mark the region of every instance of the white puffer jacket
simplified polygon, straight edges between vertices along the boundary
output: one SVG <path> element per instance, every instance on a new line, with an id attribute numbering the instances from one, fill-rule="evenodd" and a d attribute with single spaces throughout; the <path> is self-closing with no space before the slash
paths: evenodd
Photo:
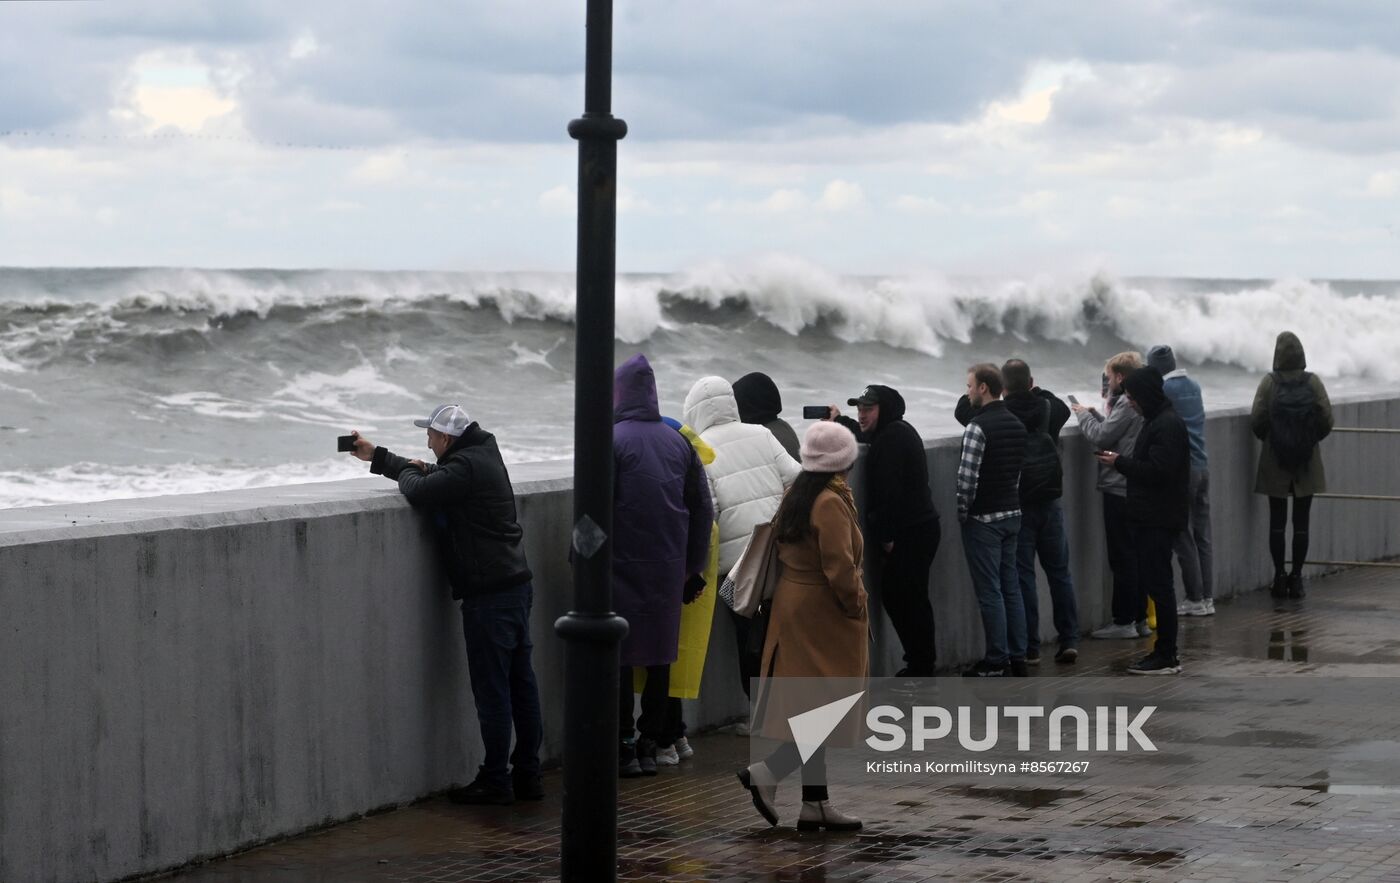
<path id="1" fill-rule="evenodd" d="M 755 525 L 770 521 L 776 512 L 786 489 L 802 470 L 769 430 L 760 425 L 742 423 L 731 384 L 721 377 L 704 377 L 692 387 L 685 400 L 683 415 L 685 422 L 715 450 L 715 459 L 706 468 L 719 527 L 719 572 L 726 575 L 743 552 Z"/>

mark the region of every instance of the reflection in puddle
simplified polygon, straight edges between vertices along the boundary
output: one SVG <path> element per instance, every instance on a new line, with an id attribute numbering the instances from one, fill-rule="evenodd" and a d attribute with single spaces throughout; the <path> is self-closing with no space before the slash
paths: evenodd
<path id="1" fill-rule="evenodd" d="M 1267 651 L 1267 659 L 1285 661 L 1308 662 L 1307 629 L 1293 629 L 1271 631 Z"/>

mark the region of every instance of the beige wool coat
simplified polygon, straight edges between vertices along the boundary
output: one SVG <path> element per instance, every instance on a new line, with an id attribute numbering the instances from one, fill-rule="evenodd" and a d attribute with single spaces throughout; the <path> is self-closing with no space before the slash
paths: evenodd
<path id="1" fill-rule="evenodd" d="M 778 554 L 784 570 L 773 594 L 770 619 L 760 669 L 764 683 L 774 678 L 868 678 L 869 669 L 869 641 L 868 598 L 862 576 L 863 542 L 851 489 L 840 479 L 818 495 L 812 510 L 811 531 L 800 543 L 778 543 Z M 787 738 L 786 717 L 810 709 L 787 707 L 780 689 L 770 702 L 761 697 L 758 703 L 764 710 L 761 733 L 771 738 Z M 846 719 L 847 725 L 859 725 L 859 708 Z M 770 691 L 761 683 L 759 696 L 768 697 Z"/>

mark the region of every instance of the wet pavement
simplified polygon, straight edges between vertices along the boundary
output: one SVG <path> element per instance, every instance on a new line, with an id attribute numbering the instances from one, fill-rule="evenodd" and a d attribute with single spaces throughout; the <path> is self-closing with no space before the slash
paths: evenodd
<path id="1" fill-rule="evenodd" d="M 793 829 L 798 788 L 787 786 L 780 798 L 784 827 L 770 828 L 758 818 L 732 771 L 748 762 L 748 740 L 723 732 L 693 738 L 697 757 L 652 779 L 622 781 L 619 815 L 619 877 L 628 880 L 725 881 L 909 881 L 924 880 L 1051 881 L 1400 881 L 1400 789 L 1271 785 L 1268 775 L 1248 786 L 1106 787 L 1089 784 L 1054 788 L 882 781 L 832 787 L 839 808 L 865 819 L 865 830 L 855 835 L 800 834 Z M 501 808 L 460 808 L 439 797 L 160 878 L 188 881 L 530 881 L 558 877 L 559 773 L 546 774 L 547 800 Z M 1194 674 L 1316 677 L 1400 675 L 1400 573 L 1365 569 L 1312 581 L 1308 599 L 1276 602 L 1262 592 L 1219 605 L 1216 617 L 1182 620 L 1183 682 Z M 1078 665 L 1058 667 L 1047 658 L 1038 675 L 1115 675 L 1148 649 L 1145 641 L 1085 641 Z M 1287 726 L 1289 716 L 1307 715 L 1306 706 L 1276 709 L 1268 725 Z M 1262 769 L 1268 769 L 1268 745 L 1260 747 Z"/>

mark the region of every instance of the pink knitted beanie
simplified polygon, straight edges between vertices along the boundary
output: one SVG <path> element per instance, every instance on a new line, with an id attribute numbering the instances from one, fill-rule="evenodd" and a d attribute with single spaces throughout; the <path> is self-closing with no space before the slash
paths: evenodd
<path id="1" fill-rule="evenodd" d="M 821 473 L 837 473 L 846 471 L 855 463 L 858 451 L 854 435 L 845 427 L 834 422 L 822 421 L 814 424 L 807 430 L 800 449 L 802 467 L 805 471 Z"/>

